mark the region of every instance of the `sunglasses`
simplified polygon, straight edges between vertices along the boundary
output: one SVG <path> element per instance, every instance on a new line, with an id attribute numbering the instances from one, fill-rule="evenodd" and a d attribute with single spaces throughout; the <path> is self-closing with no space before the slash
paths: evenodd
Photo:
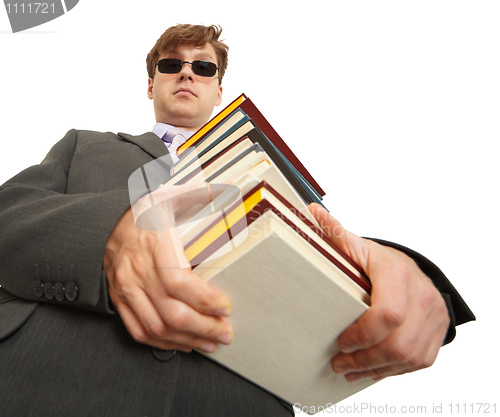
<path id="1" fill-rule="evenodd" d="M 200 60 L 196 60 L 192 62 L 184 61 L 177 59 L 168 58 L 159 60 L 156 64 L 160 73 L 171 74 L 179 73 L 182 69 L 185 63 L 191 64 L 192 70 L 194 74 L 201 76 L 207 77 L 211 77 L 215 75 L 218 68 L 215 63 Z"/>

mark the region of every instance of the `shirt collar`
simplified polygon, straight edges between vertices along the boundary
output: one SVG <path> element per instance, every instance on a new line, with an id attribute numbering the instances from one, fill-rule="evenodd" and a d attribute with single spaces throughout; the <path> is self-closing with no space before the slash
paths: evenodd
<path id="1" fill-rule="evenodd" d="M 154 126 L 152 130 L 152 132 L 156 134 L 159 138 L 163 138 L 163 137 L 168 130 L 174 127 L 174 126 L 167 124 L 159 122 L 157 122 Z M 186 131 L 188 138 L 192 136 L 195 132 L 193 131 Z"/>

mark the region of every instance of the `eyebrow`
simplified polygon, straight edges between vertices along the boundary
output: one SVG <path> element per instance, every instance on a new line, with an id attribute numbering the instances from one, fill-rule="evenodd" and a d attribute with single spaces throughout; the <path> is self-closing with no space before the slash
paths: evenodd
<path id="1" fill-rule="evenodd" d="M 217 59 L 215 59 L 209 54 L 205 52 L 196 52 L 194 56 L 195 60 L 204 60 L 217 63 Z M 180 53 L 176 50 L 172 50 L 168 51 L 165 51 L 165 52 L 161 54 L 166 56 L 170 55 L 172 56 L 179 57 Z"/>
<path id="2" fill-rule="evenodd" d="M 198 59 L 202 59 L 210 61 L 214 61 L 213 57 L 209 54 L 204 52 L 199 52 L 201 53 L 196 54 L 196 56 Z M 217 61 L 215 58 L 215 62 Z"/>

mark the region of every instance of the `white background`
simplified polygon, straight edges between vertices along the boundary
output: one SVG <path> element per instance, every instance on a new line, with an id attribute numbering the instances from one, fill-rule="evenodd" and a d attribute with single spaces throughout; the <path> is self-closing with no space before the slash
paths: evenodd
<path id="1" fill-rule="evenodd" d="M 442 349 L 434 367 L 401 377 L 389 378 L 338 405 L 426 406 L 428 414 L 440 403 L 445 415 L 451 403 L 495 403 L 500 414 L 500 399 L 495 381 L 498 373 L 497 312 L 499 231 L 498 158 L 500 95 L 500 4 L 495 1 L 306 1 L 302 2 L 276 1 L 116 1 L 82 0 L 68 15 L 27 31 L 12 35 L 5 11 L 0 10 L 0 184 L 27 166 L 39 163 L 53 144 L 72 128 L 140 134 L 152 128 L 154 121 L 152 102 L 147 99 L 146 55 L 166 28 L 177 23 L 221 24 L 230 52 L 229 67 L 224 82 L 224 107 L 243 92 L 251 98 L 327 192 L 325 204 L 345 227 L 358 234 L 396 241 L 426 255 L 444 271 L 474 312 L 478 321 L 458 327 L 456 341 Z"/>

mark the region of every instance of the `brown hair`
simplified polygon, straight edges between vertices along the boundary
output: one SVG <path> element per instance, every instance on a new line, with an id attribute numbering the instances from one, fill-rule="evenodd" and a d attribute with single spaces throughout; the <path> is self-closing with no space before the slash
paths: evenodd
<path id="1" fill-rule="evenodd" d="M 155 69 L 155 65 L 160 55 L 165 51 L 169 49 L 176 49 L 180 43 L 189 43 L 198 46 L 202 46 L 208 43 L 214 48 L 216 54 L 217 60 L 219 84 L 220 85 L 228 63 L 228 46 L 218 39 L 223 29 L 219 26 L 213 25 L 207 27 L 200 25 L 180 24 L 167 29 L 158 40 L 152 50 L 148 53 L 146 61 L 148 74 L 150 78 L 154 78 Z"/>

